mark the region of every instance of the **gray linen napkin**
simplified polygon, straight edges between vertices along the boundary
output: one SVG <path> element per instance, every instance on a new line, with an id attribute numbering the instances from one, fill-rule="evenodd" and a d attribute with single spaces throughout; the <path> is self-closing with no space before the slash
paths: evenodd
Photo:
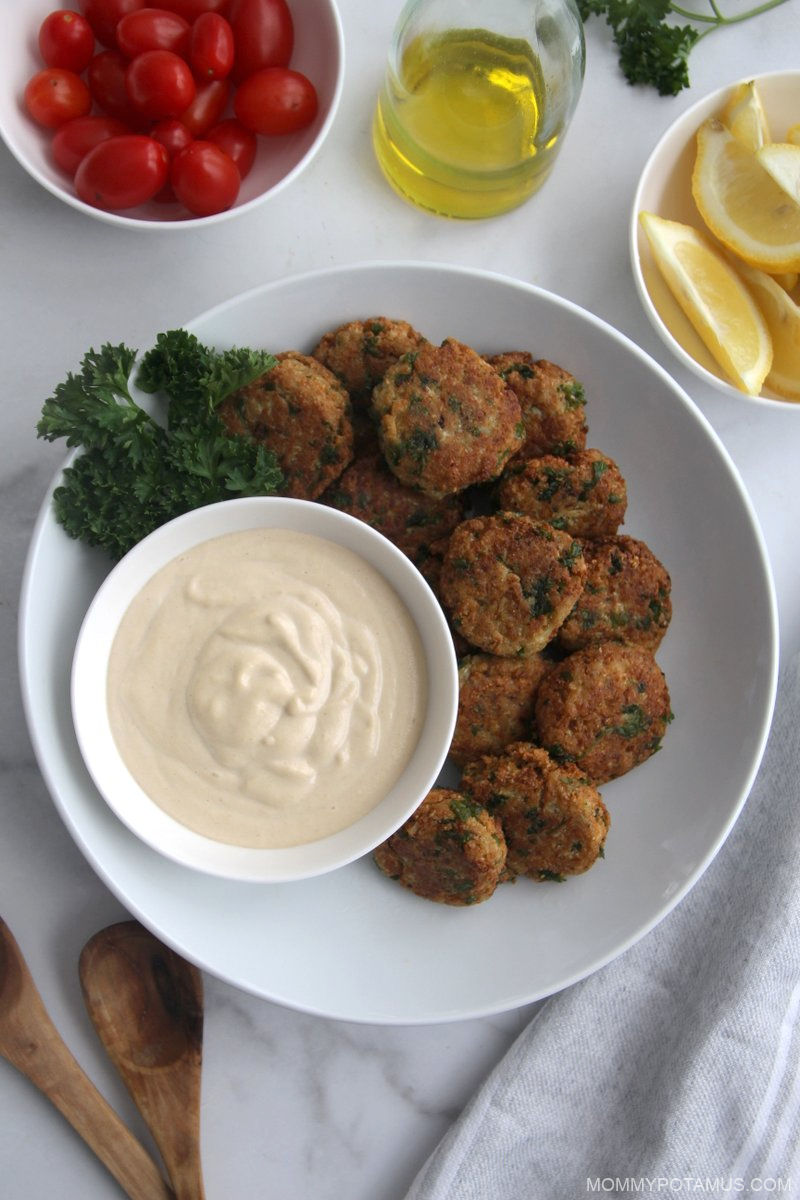
<path id="1" fill-rule="evenodd" d="M 773 728 L 757 780 L 736 826 L 707 872 L 680 905 L 649 935 L 602 971 L 545 1001 L 418 1174 L 406 1200 L 555 1200 L 597 1196 L 762 1195 L 800 1197 L 800 714 L 800 658 L 782 671 Z"/>

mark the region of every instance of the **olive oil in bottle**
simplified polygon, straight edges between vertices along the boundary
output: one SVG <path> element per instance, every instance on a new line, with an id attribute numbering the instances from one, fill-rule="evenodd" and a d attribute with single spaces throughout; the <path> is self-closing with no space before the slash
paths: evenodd
<path id="1" fill-rule="evenodd" d="M 549 173 L 577 97 L 583 73 L 583 40 L 579 30 L 557 65 L 560 89 L 544 76 L 557 60 L 550 45 L 537 54 L 528 39 L 482 28 L 410 28 L 396 38 L 373 120 L 373 144 L 380 167 L 396 191 L 418 206 L 449 217 L 479 218 L 498 214 L 520 205 L 539 187 Z"/>

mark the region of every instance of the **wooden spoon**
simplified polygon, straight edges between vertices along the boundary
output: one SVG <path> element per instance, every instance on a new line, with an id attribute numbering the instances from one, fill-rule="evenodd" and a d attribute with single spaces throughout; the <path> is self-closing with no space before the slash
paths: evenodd
<path id="1" fill-rule="evenodd" d="M 0 1054 L 25 1075 L 43 1092 L 93 1150 L 132 1200 L 174 1200 L 174 1194 L 164 1181 L 155 1163 L 91 1082 L 62 1040 L 47 1012 L 17 943 L 5 922 L 0 917 Z"/>
<path id="2" fill-rule="evenodd" d="M 199 971 L 155 938 L 136 921 L 127 921 L 103 929 L 91 938 L 80 955 L 79 973 L 88 1012 L 101 1040 L 152 1133 L 170 1176 L 177 1200 L 204 1200 L 199 1138 L 203 1019 L 202 979 Z"/>

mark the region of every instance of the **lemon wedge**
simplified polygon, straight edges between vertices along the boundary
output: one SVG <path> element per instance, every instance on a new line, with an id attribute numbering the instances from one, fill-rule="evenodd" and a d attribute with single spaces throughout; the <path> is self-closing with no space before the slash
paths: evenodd
<path id="1" fill-rule="evenodd" d="M 793 200 L 776 182 L 760 163 L 756 154 L 746 149 L 718 119 L 710 118 L 698 129 L 696 157 L 692 177 L 692 195 L 705 224 L 725 246 L 751 265 L 772 273 L 800 270 L 800 202 Z"/>
<path id="2" fill-rule="evenodd" d="M 736 139 L 753 152 L 770 141 L 770 136 L 767 119 L 755 81 L 749 81 L 739 84 L 733 91 L 722 113 L 722 120 Z"/>
<path id="3" fill-rule="evenodd" d="M 748 289 L 732 266 L 703 233 L 693 227 L 643 211 L 638 215 L 659 269 L 673 295 L 718 365 L 740 390 L 753 395 L 758 394 L 770 369 L 772 358 L 771 338 L 764 317 Z"/>
<path id="4" fill-rule="evenodd" d="M 800 204 L 800 144 L 784 143 L 770 143 L 759 148 L 756 152 L 756 159 L 783 191 L 796 202 Z"/>
<path id="5" fill-rule="evenodd" d="M 800 402 L 800 309 L 781 285 L 765 273 L 742 264 L 739 270 L 763 314 L 770 332 L 773 349 L 773 362 L 765 380 L 766 385 L 782 396 Z"/>
<path id="6" fill-rule="evenodd" d="M 800 145 L 800 122 L 791 126 L 787 132 L 786 139 L 788 142 L 796 145 Z"/>

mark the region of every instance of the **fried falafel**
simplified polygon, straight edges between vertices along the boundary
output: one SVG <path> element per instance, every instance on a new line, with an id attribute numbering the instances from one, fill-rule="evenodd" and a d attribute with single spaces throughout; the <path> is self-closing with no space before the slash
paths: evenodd
<path id="1" fill-rule="evenodd" d="M 499 820 L 474 801 L 452 789 L 434 788 L 404 825 L 374 850 L 374 860 L 382 872 L 419 896 L 440 903 L 458 906 L 472 905 L 488 899 L 494 892 L 504 872 L 506 857 L 506 844 Z"/>
<path id="2" fill-rule="evenodd" d="M 581 593 L 586 570 L 580 542 L 549 525 L 522 514 L 501 512 L 490 516 L 470 518 L 459 525 L 451 535 L 441 572 L 440 594 L 454 627 L 474 646 L 489 653 L 503 655 L 528 655 L 540 651 L 552 640 Z"/>
<path id="3" fill-rule="evenodd" d="M 250 436 L 273 452 L 284 475 L 283 494 L 297 498 L 316 499 L 340 474 L 353 458 L 353 430 L 348 392 L 332 373 L 314 358 L 290 350 L 276 355 L 276 365 L 258 379 L 228 396 L 217 411 L 229 433 Z"/>
<path id="4" fill-rule="evenodd" d="M 513 392 L 475 350 L 449 337 L 439 347 L 427 342 L 392 365 L 372 393 L 372 410 L 377 420 L 380 444 L 388 465 L 402 482 L 437 497 L 461 491 L 472 485 L 495 479 L 522 443 L 523 430 L 519 403 Z"/>
<path id="5" fill-rule="evenodd" d="M 666 680 L 651 651 L 642 646 L 611 641 L 606 641 L 577 650 L 555 665 L 539 685 L 534 710 L 534 722 L 537 741 L 559 763 L 573 763 L 598 786 L 618 777 L 645 761 L 658 750 L 671 717 L 670 698 Z"/>
<path id="6" fill-rule="evenodd" d="M 557 763 L 542 749 L 522 740 L 508 745 L 498 754 L 484 755 L 466 765 L 461 784 L 462 790 L 500 820 L 507 846 L 506 870 L 509 875 L 524 875 L 538 881 L 556 880 L 586 872 L 602 854 L 610 824 L 608 811 L 596 787 L 574 765 Z"/>
<path id="7" fill-rule="evenodd" d="M 614 535 L 624 520 L 627 502 L 627 491 L 625 481 L 616 463 L 597 449 L 578 451 L 566 458 L 550 455 L 524 459 L 516 455 L 496 485 L 498 504 L 503 510 L 523 512 L 580 538 L 595 538 Z"/>
<path id="8" fill-rule="evenodd" d="M 524 458 L 550 454 L 564 456 L 585 448 L 588 429 L 585 414 L 586 396 L 584 387 L 569 371 L 545 359 L 535 359 L 531 353 L 513 351 L 487 356 L 487 361 L 511 388 L 519 400 L 525 434 L 520 453 Z"/>
<path id="9" fill-rule="evenodd" d="M 583 590 L 574 608 L 558 631 L 558 643 L 564 650 L 573 651 L 587 645 L 606 640 L 633 642 L 655 651 L 663 639 L 671 620 L 671 580 L 666 568 L 643 541 L 625 535 L 583 542 L 587 571 Z"/>
<path id="10" fill-rule="evenodd" d="M 482 755 L 497 753 L 510 743 L 523 740 L 530 735 L 536 692 L 543 677 L 554 663 L 543 655 L 504 657 L 482 653 L 466 655 L 459 663 L 459 696 L 457 720 L 450 752 L 451 760 L 460 766 Z"/>

